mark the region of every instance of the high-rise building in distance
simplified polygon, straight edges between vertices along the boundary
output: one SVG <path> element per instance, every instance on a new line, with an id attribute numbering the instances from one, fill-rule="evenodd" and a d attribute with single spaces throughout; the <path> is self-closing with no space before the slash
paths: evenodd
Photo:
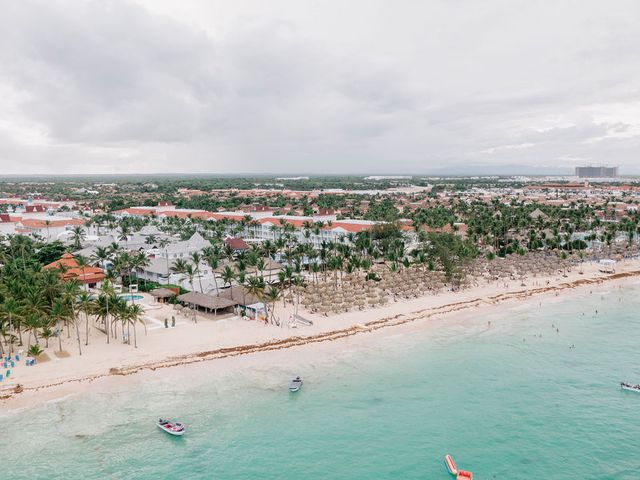
<path id="1" fill-rule="evenodd" d="M 579 166 L 575 168 L 575 175 L 580 178 L 614 178 L 618 176 L 618 167 L 596 166 Z"/>

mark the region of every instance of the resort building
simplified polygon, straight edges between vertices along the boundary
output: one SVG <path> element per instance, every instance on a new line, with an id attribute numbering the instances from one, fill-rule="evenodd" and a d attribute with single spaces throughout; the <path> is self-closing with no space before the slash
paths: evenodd
<path id="1" fill-rule="evenodd" d="M 161 202 L 156 206 L 146 207 L 148 206 L 131 207 L 115 211 L 113 213 L 117 218 L 130 217 L 137 217 L 141 218 L 150 216 L 160 218 L 160 219 L 172 217 L 181 218 L 193 218 L 208 219 L 212 218 L 212 213 L 204 210 L 194 209 L 178 209 L 173 205 L 167 202 Z"/>
<path id="2" fill-rule="evenodd" d="M 45 269 L 55 269 L 60 270 L 60 274 L 63 280 L 75 280 L 79 282 L 83 289 L 87 290 L 90 288 L 100 288 L 105 277 L 104 271 L 100 268 L 88 265 L 83 267 L 79 266 L 74 256 L 69 253 L 65 253 L 60 259 L 43 267 Z"/>
<path id="3" fill-rule="evenodd" d="M 148 258 L 148 265 L 145 266 L 136 270 L 136 277 L 140 279 L 157 283 L 163 285 L 180 283 L 180 277 L 182 276 L 171 271 L 174 265 L 174 261 L 166 258 Z"/>
<path id="4" fill-rule="evenodd" d="M 196 232 L 188 240 L 171 243 L 162 248 L 157 249 L 157 258 L 171 259 L 186 258 L 192 254 L 200 251 L 204 248 L 210 246 L 210 242 L 203 238 L 202 235 Z"/>
<path id="5" fill-rule="evenodd" d="M 132 207 L 114 212 L 115 216 L 136 216 L 140 217 L 153 216 L 161 220 L 171 217 L 186 218 L 197 218 L 210 221 L 228 221 L 244 225 L 244 239 L 248 241 L 256 241 L 275 240 L 282 235 L 282 227 L 288 225 L 293 227 L 293 234 L 300 242 L 312 244 L 318 248 L 323 242 L 338 241 L 343 237 L 370 229 L 375 225 L 381 223 L 375 221 L 346 219 L 338 220 L 335 211 L 331 209 L 319 209 L 317 215 L 310 216 L 294 215 L 274 215 L 274 210 L 265 208 L 254 208 L 251 212 L 239 211 L 232 211 L 210 212 L 202 210 L 177 209 L 172 205 L 162 202 L 156 207 Z M 164 253 L 161 249 L 158 255 L 162 257 L 175 258 L 180 258 L 185 256 L 186 251 L 197 251 L 181 245 L 171 244 Z M 235 236 L 230 228 L 226 232 L 231 236 Z M 202 243 L 207 241 L 201 238 L 196 241 Z"/>
<path id="6" fill-rule="evenodd" d="M 230 237 L 224 240 L 225 244 L 235 252 L 240 252 L 249 250 L 250 246 L 241 238 L 235 237 Z"/>
<path id="7" fill-rule="evenodd" d="M 16 233 L 38 237 L 47 242 L 56 241 L 54 240 L 66 241 L 70 238 L 73 228 L 84 225 L 84 219 L 76 218 L 38 213 L 40 214 L 26 214 L 16 223 Z"/>
<path id="8" fill-rule="evenodd" d="M 2 213 L 0 216 L 0 234 L 5 235 L 13 235 L 16 233 L 17 219 L 12 219 L 10 215 L 6 213 Z"/>
<path id="9" fill-rule="evenodd" d="M 0 203 L 7 212 L 0 215 L 0 233 L 7 234 L 16 234 L 27 235 L 48 242 L 57 240 L 66 241 L 73 228 L 84 225 L 84 220 L 78 214 L 72 210 L 75 206 L 75 202 L 68 201 L 64 202 L 58 202 L 41 199 L 0 198 Z"/>

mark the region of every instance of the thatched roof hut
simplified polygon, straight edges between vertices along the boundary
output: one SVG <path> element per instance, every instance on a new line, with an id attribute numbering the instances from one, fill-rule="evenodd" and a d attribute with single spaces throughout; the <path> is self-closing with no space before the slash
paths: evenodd
<path id="1" fill-rule="evenodd" d="M 152 296 L 158 300 L 165 300 L 173 297 L 177 295 L 177 294 L 174 290 L 166 288 L 157 288 L 149 292 Z"/>
<path id="2" fill-rule="evenodd" d="M 208 295 L 198 292 L 188 292 L 177 297 L 178 301 L 188 305 L 192 308 L 200 308 L 210 312 L 216 312 L 219 310 L 223 310 L 234 306 L 238 303 L 224 297 Z"/>

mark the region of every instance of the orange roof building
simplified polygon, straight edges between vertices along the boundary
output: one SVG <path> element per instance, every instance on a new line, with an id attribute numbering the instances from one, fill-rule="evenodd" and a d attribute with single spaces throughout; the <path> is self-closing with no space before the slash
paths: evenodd
<path id="1" fill-rule="evenodd" d="M 81 283 L 90 287 L 96 287 L 105 277 L 104 271 L 100 268 L 92 266 L 87 266 L 83 268 L 79 267 L 77 262 L 73 255 L 69 253 L 65 253 L 60 259 L 43 267 L 45 269 L 57 269 L 61 271 L 62 280 L 76 280 Z"/>

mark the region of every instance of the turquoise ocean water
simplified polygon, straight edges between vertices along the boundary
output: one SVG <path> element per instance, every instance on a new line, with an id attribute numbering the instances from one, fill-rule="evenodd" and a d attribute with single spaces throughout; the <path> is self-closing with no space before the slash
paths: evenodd
<path id="1" fill-rule="evenodd" d="M 619 390 L 620 379 L 640 383 L 640 284 L 604 285 L 578 295 L 534 299 L 481 312 L 469 312 L 453 319 L 432 320 L 433 326 L 389 329 L 363 339 L 310 348 L 297 362 L 295 349 L 287 352 L 281 365 L 264 354 L 265 364 L 210 377 L 202 367 L 194 378 L 181 378 L 168 371 L 151 380 L 135 383 L 135 388 L 88 393 L 21 412 L 1 413 L 0 479 L 64 478 L 69 479 L 298 479 L 450 479 L 442 459 L 449 452 L 460 467 L 474 472 L 476 479 L 640 479 L 640 395 Z M 180 439 L 169 437 L 152 424 L 161 414 L 177 416 L 190 426 L 187 435 Z M 299 394 L 288 394 L 287 383 L 293 372 L 302 375 L 306 382 Z"/>

